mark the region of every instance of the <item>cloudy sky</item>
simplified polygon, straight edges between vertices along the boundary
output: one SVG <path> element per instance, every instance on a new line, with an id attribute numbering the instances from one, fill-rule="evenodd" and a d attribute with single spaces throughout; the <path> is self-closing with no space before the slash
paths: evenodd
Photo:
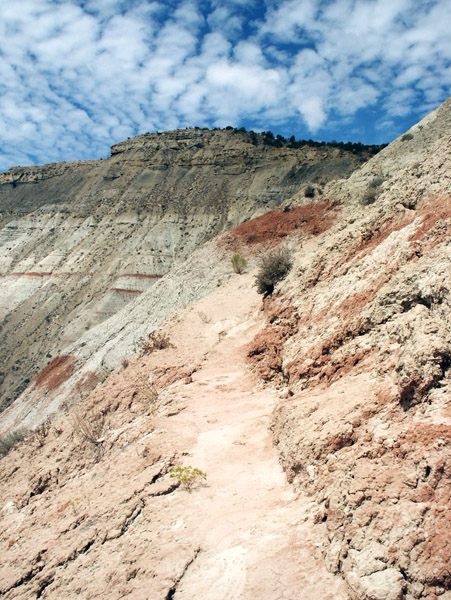
<path id="1" fill-rule="evenodd" d="M 193 126 L 223 127 L 229 125 L 320 140 L 361 141 L 368 144 L 390 141 L 451 95 L 451 1 L 445 0 L 25 0 L 0 0 L 0 172 L 12 166 L 109 156 L 109 145 L 140 133 Z"/>

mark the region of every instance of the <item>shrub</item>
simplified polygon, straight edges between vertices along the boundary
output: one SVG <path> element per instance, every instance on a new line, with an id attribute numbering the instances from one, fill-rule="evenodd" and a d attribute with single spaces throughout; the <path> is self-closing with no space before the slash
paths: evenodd
<path id="1" fill-rule="evenodd" d="M 413 139 L 414 135 L 411 133 L 407 133 L 402 136 L 401 141 L 407 141 Z"/>
<path id="2" fill-rule="evenodd" d="M 103 441 L 102 434 L 104 426 L 103 421 L 100 415 L 95 416 L 82 414 L 75 410 L 72 415 L 72 423 L 74 432 L 76 433 L 81 440 L 87 442 L 92 445 L 95 449 L 99 450 L 101 448 Z"/>
<path id="3" fill-rule="evenodd" d="M 207 314 L 201 311 L 198 311 L 198 315 L 202 322 L 206 324 L 210 323 L 211 321 L 211 317 L 209 316 L 207 316 Z"/>
<path id="4" fill-rule="evenodd" d="M 1 437 L 0 438 L 0 457 L 7 455 L 12 448 L 26 437 L 29 432 L 25 429 L 20 429 L 9 433 Z"/>
<path id="5" fill-rule="evenodd" d="M 50 422 L 47 418 L 47 420 L 34 430 L 34 437 L 39 447 L 43 446 L 48 435 L 50 431 Z"/>
<path id="6" fill-rule="evenodd" d="M 265 297 L 272 294 L 275 286 L 278 282 L 284 279 L 292 267 L 291 253 L 286 249 L 282 249 L 263 257 L 260 262 L 259 270 L 256 276 L 256 280 L 255 284 L 257 288 L 258 293 L 263 294 Z"/>
<path id="7" fill-rule="evenodd" d="M 206 480 L 207 476 L 206 473 L 197 468 L 193 468 L 192 466 L 185 466 L 177 465 L 179 466 L 169 468 L 170 477 L 178 479 L 181 485 L 183 485 L 189 492 L 194 485 L 202 480 Z"/>
<path id="8" fill-rule="evenodd" d="M 152 353 L 153 351 L 165 349 L 174 346 L 170 341 L 168 336 L 161 333 L 153 332 L 148 336 L 148 340 L 142 337 L 138 340 L 138 345 L 141 349 L 141 354 L 144 355 Z"/>
<path id="9" fill-rule="evenodd" d="M 246 259 L 242 256 L 238 254 L 234 254 L 231 260 L 234 272 L 238 274 L 239 274 L 243 273 L 245 268 L 246 268 L 247 263 Z"/>
<path id="10" fill-rule="evenodd" d="M 373 204 L 376 200 L 377 196 L 375 191 L 370 189 L 368 189 L 363 195 L 360 200 L 360 204 L 363 206 L 367 206 Z"/>
<path id="11" fill-rule="evenodd" d="M 315 195 L 315 190 L 313 186 L 309 184 L 305 189 L 304 192 L 305 197 L 309 198 L 313 198 Z"/>
<path id="12" fill-rule="evenodd" d="M 380 187 L 385 180 L 382 176 L 379 176 L 372 179 L 369 184 L 369 188 L 373 188 L 374 189 Z"/>

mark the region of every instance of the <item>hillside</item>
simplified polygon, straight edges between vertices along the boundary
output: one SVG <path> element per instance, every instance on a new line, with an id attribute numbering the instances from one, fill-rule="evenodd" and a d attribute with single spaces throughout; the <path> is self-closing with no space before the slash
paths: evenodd
<path id="1" fill-rule="evenodd" d="M 175 258 L 164 275 L 125 306 L 65 345 L 0 418 L 2 432 L 24 426 L 35 430 L 2 457 L 0 543 L 3 560 L 0 587 L 4 600 L 61 597 L 184 600 L 250 599 L 377 600 L 451 599 L 450 497 L 451 493 L 451 320 L 451 240 L 451 104 L 450 100 L 347 177 L 330 181 L 312 198 L 306 197 L 303 182 L 268 207 L 249 205 L 248 213 Z M 290 273 L 266 299 L 258 295 L 254 284 L 260 258 L 280 248 L 289 249 L 293 263 Z M 190 492 L 170 474 L 177 465 L 197 467 L 207 474 Z M 248 259 L 247 272 L 234 274 L 230 258 L 237 251 Z"/>
<path id="2" fill-rule="evenodd" d="M 8 406 L 48 362 L 65 352 L 65 348 L 134 300 L 168 272 L 175 261 L 185 258 L 207 239 L 253 216 L 274 208 L 311 182 L 318 184 L 339 177 L 348 176 L 367 156 L 329 147 L 278 148 L 264 144 L 259 136 L 256 142 L 248 133 L 229 130 L 188 130 L 144 135 L 113 145 L 110 158 L 96 161 L 54 164 L 35 167 L 16 167 L 0 175 L 0 359 L 0 386 L 1 408 Z"/>

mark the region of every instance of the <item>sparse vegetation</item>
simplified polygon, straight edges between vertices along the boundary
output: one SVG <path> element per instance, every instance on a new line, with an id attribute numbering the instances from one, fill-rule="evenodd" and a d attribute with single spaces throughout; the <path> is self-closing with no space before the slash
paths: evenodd
<path id="1" fill-rule="evenodd" d="M 239 254 L 234 254 L 231 260 L 234 272 L 238 274 L 239 274 L 243 273 L 246 267 L 247 263 L 246 259 L 242 256 Z"/>
<path id="2" fill-rule="evenodd" d="M 138 345 L 141 349 L 141 354 L 146 355 L 158 350 L 167 349 L 165 348 L 173 347 L 173 345 L 170 341 L 168 336 L 162 333 L 154 332 L 148 335 L 148 339 L 141 337 L 138 341 Z"/>
<path id="3" fill-rule="evenodd" d="M 315 188 L 310 184 L 308 184 L 305 189 L 304 192 L 304 196 L 308 198 L 313 198 L 315 195 Z"/>
<path id="4" fill-rule="evenodd" d="M 385 180 L 382 176 L 375 177 L 369 182 L 367 190 L 365 191 L 360 199 L 360 204 L 363 206 L 367 206 L 373 204 L 376 200 L 379 194 L 379 189 L 382 184 Z"/>
<path id="5" fill-rule="evenodd" d="M 263 257 L 260 262 L 259 270 L 256 276 L 256 280 L 255 284 L 257 288 L 258 293 L 263 294 L 265 297 L 273 293 L 275 285 L 286 277 L 292 266 L 292 261 L 291 254 L 288 249 L 281 249 Z"/>
<path id="6" fill-rule="evenodd" d="M 159 398 L 159 394 L 157 389 L 154 384 L 149 382 L 144 382 L 140 387 L 139 391 L 144 402 L 148 408 L 148 413 L 151 414 L 157 410 L 156 404 Z"/>
<path id="7" fill-rule="evenodd" d="M 376 188 L 380 187 L 385 180 L 384 177 L 380 176 L 373 178 L 369 184 L 369 187 L 372 188 Z"/>
<path id="8" fill-rule="evenodd" d="M 406 133 L 401 137 L 401 141 L 407 141 L 413 139 L 414 135 L 411 133 Z"/>
<path id="9" fill-rule="evenodd" d="M 47 420 L 45 422 L 41 424 L 38 428 L 34 430 L 34 437 L 39 447 L 43 446 L 46 439 L 50 431 L 50 422 L 51 421 Z"/>
<path id="10" fill-rule="evenodd" d="M 195 484 L 199 483 L 203 480 L 206 480 L 207 476 L 206 473 L 197 468 L 193 468 L 192 466 L 184 466 L 178 465 L 169 469 L 169 473 L 171 478 L 176 478 L 184 488 L 190 491 Z"/>
<path id="11" fill-rule="evenodd" d="M 373 204 L 376 200 L 377 199 L 377 195 L 375 191 L 374 190 L 368 189 L 362 196 L 360 200 L 360 204 L 363 206 L 367 206 Z"/>
<path id="12" fill-rule="evenodd" d="M 79 507 L 80 499 L 81 498 L 77 497 L 73 499 L 70 499 L 66 502 L 59 506 L 58 510 L 56 511 L 60 514 L 63 514 L 69 506 L 72 510 L 73 515 L 76 516 L 79 511 Z"/>
<path id="13" fill-rule="evenodd" d="M 82 441 L 86 442 L 98 451 L 99 451 L 103 442 L 102 434 L 104 426 L 102 415 L 82 415 L 79 411 L 74 411 L 72 415 L 72 423 L 74 431 Z"/>
<path id="14" fill-rule="evenodd" d="M 28 434 L 28 430 L 24 429 L 20 429 L 9 433 L 1 437 L 0 438 L 0 457 L 6 456 L 12 448 L 24 439 Z"/>
<path id="15" fill-rule="evenodd" d="M 203 311 L 198 311 L 198 315 L 200 319 L 203 323 L 207 324 L 211 322 L 211 317 L 207 316 L 206 313 L 202 312 Z"/>

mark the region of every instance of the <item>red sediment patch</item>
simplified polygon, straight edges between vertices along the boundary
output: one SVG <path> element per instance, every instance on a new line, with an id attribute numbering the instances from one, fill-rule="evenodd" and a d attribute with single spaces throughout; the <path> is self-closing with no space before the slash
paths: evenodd
<path id="1" fill-rule="evenodd" d="M 448 195 L 439 195 L 423 203 L 417 213 L 422 216 L 422 222 L 413 235 L 408 239 L 412 243 L 423 240 L 431 234 L 433 229 L 436 229 L 433 241 L 432 247 L 438 244 L 442 241 L 450 236 L 451 227 L 438 228 L 439 223 L 451 219 L 451 197 Z"/>
<path id="2" fill-rule="evenodd" d="M 375 248 L 379 245 L 393 233 L 401 230 L 413 222 L 417 215 L 409 213 L 405 213 L 400 219 L 393 220 L 386 223 L 378 230 L 369 228 L 362 233 L 360 245 L 351 252 L 346 258 L 344 262 L 348 262 L 352 258 L 358 255 L 359 259 L 367 255 Z"/>
<path id="3" fill-rule="evenodd" d="M 59 272 L 61 273 L 45 272 L 12 272 L 7 275 L 14 276 L 18 276 L 41 277 L 51 277 L 70 276 L 75 274 L 80 275 L 81 275 L 81 273 Z"/>
<path id="4" fill-rule="evenodd" d="M 87 371 L 82 378 L 78 380 L 74 387 L 75 391 L 82 397 L 88 394 L 97 386 L 100 381 L 100 377 L 96 372 L 92 371 Z"/>
<path id="5" fill-rule="evenodd" d="M 444 443 L 451 444 L 451 429 L 449 426 L 442 424 L 430 424 L 422 422 L 404 432 L 400 432 L 399 441 L 403 444 L 407 444 L 412 447 L 415 447 L 420 444 L 425 447 L 429 447 L 435 443 L 439 438 Z"/>
<path id="6" fill-rule="evenodd" d="M 389 281 L 390 277 L 386 272 L 384 275 L 379 277 L 372 281 L 371 289 L 366 290 L 352 294 L 343 300 L 336 308 L 328 307 L 322 309 L 316 314 L 311 317 L 311 322 L 317 323 L 325 319 L 328 322 L 332 313 L 339 315 L 341 321 L 347 321 L 352 318 L 356 319 L 359 315 L 364 307 L 373 301 L 380 289 Z"/>
<path id="7" fill-rule="evenodd" d="M 154 279 L 163 277 L 163 275 L 159 274 L 152 274 L 132 273 L 125 273 L 123 274 L 117 275 L 116 279 L 117 278 L 126 277 L 131 277 L 143 279 Z"/>
<path id="8" fill-rule="evenodd" d="M 110 291 L 120 292 L 121 293 L 140 294 L 142 293 L 142 290 L 137 290 L 129 289 L 114 287 L 109 289 L 111 290 Z"/>
<path id="9" fill-rule="evenodd" d="M 329 229 L 337 219 L 337 207 L 326 200 L 320 203 L 312 203 L 286 210 L 278 208 L 263 215 L 245 222 L 229 231 L 230 235 L 248 244 L 257 244 L 262 242 L 277 241 L 296 230 L 314 235 L 318 235 Z"/>
<path id="10" fill-rule="evenodd" d="M 313 379 L 322 383 L 330 384 L 349 373 L 371 353 L 371 348 L 363 349 L 341 360 L 334 360 L 331 355 L 330 352 L 339 347 L 338 340 L 334 340 L 334 347 L 323 346 L 319 355 L 312 357 L 306 355 L 288 364 L 285 369 L 285 373 L 288 377 L 290 383 L 294 383 L 302 379 L 307 381 Z"/>
<path id="11" fill-rule="evenodd" d="M 50 276 L 53 274 L 50 272 L 13 272 L 9 274 L 15 276 L 21 276 L 40 277 Z"/>
<path id="12" fill-rule="evenodd" d="M 269 323 L 262 331 L 257 334 L 248 349 L 247 356 L 248 360 L 254 367 L 259 377 L 266 382 L 282 376 L 283 345 L 297 330 L 297 316 L 292 306 L 287 307 L 275 306 L 271 303 L 267 303 L 268 319 Z"/>
<path id="13" fill-rule="evenodd" d="M 36 376 L 34 381 L 36 386 L 45 387 L 49 390 L 54 390 L 71 377 L 75 370 L 75 365 L 76 361 L 75 357 L 68 355 L 61 355 L 56 357 Z"/>

